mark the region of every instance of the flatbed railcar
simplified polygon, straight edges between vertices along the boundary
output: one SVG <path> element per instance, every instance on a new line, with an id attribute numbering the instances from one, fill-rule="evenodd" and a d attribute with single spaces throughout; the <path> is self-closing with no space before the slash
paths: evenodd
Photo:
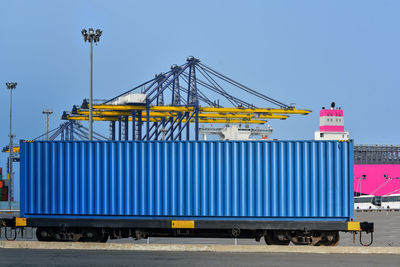
<path id="1" fill-rule="evenodd" d="M 38 241 L 76 241 L 105 242 L 109 239 L 133 237 L 137 239 L 152 237 L 221 237 L 265 239 L 266 243 L 272 245 L 287 245 L 291 242 L 297 245 L 316 245 L 333 246 L 339 242 L 339 232 L 373 232 L 373 223 L 354 221 L 353 178 L 353 143 L 334 141 L 43 141 L 27 142 L 21 141 L 21 215 L 8 223 L 20 227 L 35 227 Z"/>

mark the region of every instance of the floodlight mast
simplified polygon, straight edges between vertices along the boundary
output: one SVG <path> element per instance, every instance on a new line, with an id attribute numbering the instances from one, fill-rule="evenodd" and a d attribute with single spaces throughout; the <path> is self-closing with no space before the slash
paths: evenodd
<path id="1" fill-rule="evenodd" d="M 50 140 L 49 139 L 49 116 L 54 112 L 50 109 L 44 109 L 42 113 L 46 115 L 46 141 Z"/>
<path id="2" fill-rule="evenodd" d="M 84 29 L 83 28 L 81 32 L 85 42 L 89 42 L 90 44 L 90 81 L 89 102 L 89 140 L 93 140 L 93 43 L 97 44 L 100 40 L 100 36 L 102 35 L 102 31 L 100 29 L 96 29 L 96 31 L 93 30 L 93 28 L 89 28 L 89 30 Z"/>
<path id="3" fill-rule="evenodd" d="M 10 211 L 11 209 L 11 203 L 13 192 L 13 143 L 13 139 L 14 135 L 12 133 L 12 90 L 16 90 L 17 83 L 15 82 L 7 82 L 6 85 L 7 89 L 11 90 L 10 91 L 10 112 L 9 133 L 9 165 L 8 172 L 9 176 L 8 199 L 8 207 Z"/>

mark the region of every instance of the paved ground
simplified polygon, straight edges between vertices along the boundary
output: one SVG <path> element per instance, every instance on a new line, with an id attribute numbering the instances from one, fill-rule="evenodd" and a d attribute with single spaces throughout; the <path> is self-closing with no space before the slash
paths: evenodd
<path id="1" fill-rule="evenodd" d="M 400 212 L 396 211 L 397 212 L 355 212 L 355 221 L 366 221 L 375 223 L 374 241 L 373 246 L 383 247 L 384 246 L 400 246 Z M 193 238 L 189 239 L 185 238 L 150 238 L 149 242 L 152 244 L 174 244 L 172 243 L 187 244 L 234 244 L 235 240 L 233 239 L 211 239 Z M 357 234 L 355 242 L 353 244 L 353 235 L 349 233 L 341 233 L 341 240 L 339 244 L 341 246 L 359 246 L 359 237 Z M 253 240 L 245 239 L 239 239 L 236 243 L 243 245 L 247 244 L 252 245 L 265 245 L 264 239 L 259 242 Z M 148 240 L 141 240 L 137 241 L 132 239 L 124 239 L 120 240 L 112 240 L 108 242 L 146 243 Z M 363 235 L 363 240 L 368 241 L 370 236 Z"/>
<path id="2" fill-rule="evenodd" d="M 374 222 L 375 229 L 373 246 L 400 246 L 400 211 L 390 212 L 386 212 L 355 212 L 355 220 L 360 221 L 365 221 Z M 348 234 L 341 234 L 341 240 L 340 245 L 347 246 L 352 245 L 352 235 Z M 366 240 L 370 237 L 365 236 Z M 356 245 L 360 244 L 357 241 Z"/>
<path id="3" fill-rule="evenodd" d="M 400 256 L 388 255 L 348 255 L 326 254 L 297 254 L 293 253 L 289 254 L 275 253 L 234 253 L 190 252 L 180 252 L 112 251 L 85 251 L 63 250 L 32 250 L 10 249 L 0 249 L 0 266 L 107 266 L 144 266 L 148 267 L 153 266 L 229 266 L 288 266 L 292 267 L 313 266 L 350 266 L 354 267 L 361 266 L 400 266 Z"/>
<path id="4" fill-rule="evenodd" d="M 400 255 L 361 255 L 313 254 L 279 253 L 225 253 L 203 252 L 176 252 L 132 251 L 88 251 L 66 250 L 40 250 L 18 249 L 0 249 L 0 266 L 89 266 L 181 266 L 190 264 L 190 266 L 306 266 L 314 265 L 321 266 L 400 266 Z M 356 219 L 360 221 L 370 221 L 375 222 L 375 239 L 374 246 L 400 246 L 400 212 L 365 212 L 356 214 Z M 159 243 L 166 244 L 171 243 L 186 244 L 234 244 L 234 239 L 203 239 L 197 238 L 193 239 L 171 238 L 150 238 L 150 244 Z M 351 234 L 342 234 L 340 246 L 353 246 Z M 266 245 L 263 241 L 259 243 L 252 240 L 238 240 L 238 244 Z M 132 239 L 110 241 L 114 242 L 146 243 L 146 240 L 136 241 Z M 3 234 L 0 239 L 5 239 Z"/>

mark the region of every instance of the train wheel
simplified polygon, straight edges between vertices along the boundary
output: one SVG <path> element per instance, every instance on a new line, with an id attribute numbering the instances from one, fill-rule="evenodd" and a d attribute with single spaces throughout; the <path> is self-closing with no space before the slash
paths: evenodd
<path id="1" fill-rule="evenodd" d="M 87 229 L 86 228 L 83 232 L 83 236 L 77 241 L 82 242 L 107 242 L 108 238 L 108 236 L 107 234 L 102 232 L 101 229 L 91 228 Z"/>
<path id="2" fill-rule="evenodd" d="M 55 237 L 54 237 L 52 229 L 49 228 L 39 227 L 36 230 L 36 236 L 39 242 L 40 241 L 45 241 L 47 242 L 56 241 Z"/>
<path id="3" fill-rule="evenodd" d="M 264 237 L 266 244 L 271 245 L 280 245 L 285 246 L 283 245 L 288 245 L 290 244 L 290 240 L 280 240 L 278 236 L 279 235 L 281 234 L 284 235 L 284 233 L 280 233 L 277 231 L 267 231 L 266 235 Z"/>
<path id="4" fill-rule="evenodd" d="M 105 243 L 108 241 L 109 235 L 108 233 L 103 233 L 103 238 L 98 242 Z"/>
<path id="5" fill-rule="evenodd" d="M 337 246 L 340 240 L 339 232 L 337 231 L 333 232 L 331 232 L 327 233 L 325 238 L 317 243 L 317 246 Z"/>

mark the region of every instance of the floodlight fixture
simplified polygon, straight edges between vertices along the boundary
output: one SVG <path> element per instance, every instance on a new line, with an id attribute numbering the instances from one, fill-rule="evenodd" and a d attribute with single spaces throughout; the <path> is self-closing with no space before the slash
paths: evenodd
<path id="1" fill-rule="evenodd" d="M 6 82 L 6 85 L 8 89 L 13 90 L 11 89 L 16 89 L 17 83 L 15 82 Z"/>

